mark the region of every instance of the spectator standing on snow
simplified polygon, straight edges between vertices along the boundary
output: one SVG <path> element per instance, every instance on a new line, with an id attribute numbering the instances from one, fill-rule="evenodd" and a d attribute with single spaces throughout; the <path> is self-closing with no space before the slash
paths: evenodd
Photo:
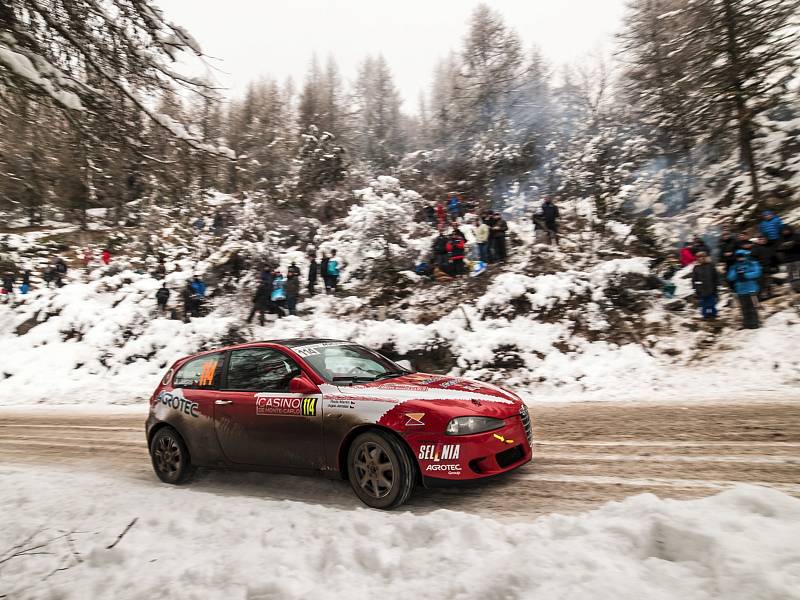
<path id="1" fill-rule="evenodd" d="M 279 319 L 283 317 L 283 307 L 286 301 L 285 282 L 286 281 L 282 274 L 278 269 L 273 272 L 272 286 L 272 290 L 270 298 L 272 309 Z"/>
<path id="2" fill-rule="evenodd" d="M 247 323 L 251 323 L 256 312 L 259 312 L 259 322 L 262 327 L 265 323 L 265 312 L 270 312 L 271 300 L 271 283 L 268 285 L 265 281 L 261 281 L 257 287 L 252 300 L 253 304 L 251 311 L 247 319 Z"/>
<path id="3" fill-rule="evenodd" d="M 452 192 L 449 200 L 448 201 L 448 211 L 453 222 L 457 222 L 461 215 L 461 204 L 460 200 L 458 196 L 455 192 Z"/>
<path id="4" fill-rule="evenodd" d="M 166 267 L 163 258 L 159 258 L 158 263 L 155 269 L 155 277 L 158 279 L 164 279 L 166 275 Z"/>
<path id="5" fill-rule="evenodd" d="M 760 328 L 757 309 L 758 303 L 757 296 L 759 289 L 758 281 L 761 276 L 761 265 L 751 258 L 751 253 L 744 249 L 738 249 L 736 253 L 736 262 L 727 273 L 728 280 L 734 282 L 734 290 L 738 297 L 742 314 L 743 328 L 752 329 Z"/>
<path id="6" fill-rule="evenodd" d="M 796 232 L 790 225 L 785 225 L 782 229 L 781 236 L 777 244 L 777 255 L 781 264 L 785 265 L 787 271 L 789 283 L 794 292 L 800 293 L 800 232 Z"/>
<path id="7" fill-rule="evenodd" d="M 64 260 L 59 257 L 56 261 L 54 267 L 54 277 L 55 285 L 60 288 L 64 286 L 63 278 L 66 276 L 68 269 L 66 264 Z"/>
<path id="8" fill-rule="evenodd" d="M 339 261 L 337 258 L 337 252 L 335 249 L 331 251 L 331 255 L 328 261 L 326 270 L 327 272 L 326 291 L 329 293 L 336 294 L 340 273 Z"/>
<path id="9" fill-rule="evenodd" d="M 193 317 L 198 317 L 200 314 L 200 309 L 205 297 L 207 287 L 205 283 L 201 280 L 199 276 L 195 275 L 189 285 L 191 292 L 190 312 Z"/>
<path id="10" fill-rule="evenodd" d="M 465 251 L 465 241 L 463 235 L 455 226 L 451 235 L 446 245 L 446 250 L 449 257 L 451 275 L 458 276 L 465 273 L 464 265 Z"/>
<path id="11" fill-rule="evenodd" d="M 703 239 L 699 236 L 695 236 L 690 247 L 693 254 L 697 257 L 701 251 L 710 255 L 711 252 L 709 247 Z"/>
<path id="12" fill-rule="evenodd" d="M 23 273 L 22 277 L 21 294 L 25 295 L 29 292 L 30 288 L 30 270 L 26 269 Z"/>
<path id="13" fill-rule="evenodd" d="M 10 272 L 3 275 L 2 282 L 2 294 L 10 297 L 13 293 L 13 288 L 15 280 L 14 275 Z"/>
<path id="14" fill-rule="evenodd" d="M 214 216 L 212 224 L 213 232 L 214 236 L 218 236 L 222 234 L 224 223 L 224 219 L 221 212 L 217 211 Z"/>
<path id="15" fill-rule="evenodd" d="M 50 288 L 50 283 L 54 281 L 56 276 L 55 269 L 54 267 L 49 267 L 44 270 L 43 275 L 43 279 L 47 288 Z"/>
<path id="16" fill-rule="evenodd" d="M 322 279 L 324 289 L 327 294 L 329 288 L 328 275 L 328 264 L 330 259 L 323 251 L 322 257 L 320 263 L 320 275 Z"/>
<path id="17" fill-rule="evenodd" d="M 315 286 L 317 281 L 319 270 L 319 264 L 317 261 L 315 254 L 309 254 L 309 259 L 308 282 L 307 287 L 309 296 L 311 297 L 315 295 Z"/>
<path id="18" fill-rule="evenodd" d="M 771 298 L 771 285 L 772 275 L 776 270 L 777 265 L 776 258 L 776 245 L 770 245 L 767 239 L 764 235 L 759 235 L 750 250 L 752 258 L 758 261 L 761 266 L 762 272 L 759 282 L 759 291 L 758 296 L 760 300 L 765 300 Z"/>
<path id="19" fill-rule="evenodd" d="M 781 219 L 774 212 L 767 210 L 762 212 L 762 220 L 759 226 L 759 230 L 767 239 L 770 245 L 771 245 L 779 240 L 784 224 Z"/>
<path id="20" fill-rule="evenodd" d="M 507 257 L 507 253 L 506 238 L 508 227 L 507 223 L 499 212 L 493 212 L 493 223 L 491 227 L 493 234 L 492 238 L 494 247 L 493 252 L 496 261 L 504 261 Z"/>
<path id="21" fill-rule="evenodd" d="M 299 268 L 297 273 L 289 272 L 284 288 L 286 297 L 286 307 L 289 315 L 296 315 L 296 308 L 299 297 L 300 289 L 300 283 Z"/>
<path id="22" fill-rule="evenodd" d="M 544 201 L 541 208 L 542 217 L 548 234 L 549 242 L 552 245 L 558 245 L 559 241 L 559 221 L 560 213 L 558 208 L 553 202 L 551 198 L 547 197 Z"/>
<path id="23" fill-rule="evenodd" d="M 159 313 L 164 314 L 167 309 L 167 305 L 170 295 L 170 291 L 167 287 L 167 283 L 162 283 L 162 287 L 157 290 L 156 295 L 157 304 L 159 311 Z"/>
<path id="24" fill-rule="evenodd" d="M 737 247 L 737 241 L 735 236 L 730 231 L 729 226 L 723 226 L 721 235 L 719 241 L 719 257 L 725 266 L 726 272 L 735 262 L 735 258 L 734 254 Z"/>
<path id="25" fill-rule="evenodd" d="M 698 300 L 700 312 L 703 320 L 714 319 L 717 317 L 717 300 L 719 281 L 719 274 L 708 253 L 702 251 L 697 254 L 697 263 L 693 270 L 692 277 L 692 284 Z"/>
<path id="26" fill-rule="evenodd" d="M 111 253 L 107 248 L 102 250 L 101 257 L 101 261 L 102 261 L 104 265 L 108 265 L 110 263 L 111 259 Z"/>
<path id="27" fill-rule="evenodd" d="M 439 229 L 443 228 L 446 222 L 446 212 L 444 206 L 440 200 L 436 205 L 435 209 L 438 222 Z"/>
<path id="28" fill-rule="evenodd" d="M 181 297 L 183 302 L 184 322 L 188 322 L 195 311 L 194 308 L 194 295 L 191 281 L 187 281 L 181 293 Z"/>
<path id="29" fill-rule="evenodd" d="M 301 272 L 299 267 L 297 266 L 295 261 L 292 261 L 289 266 L 287 270 L 287 276 L 291 277 L 292 276 L 299 276 Z"/>
<path id="30" fill-rule="evenodd" d="M 437 221 L 436 212 L 432 204 L 428 203 L 423 208 L 424 217 L 426 222 L 433 227 L 436 227 Z"/>
<path id="31" fill-rule="evenodd" d="M 444 232 L 440 230 L 438 236 L 434 239 L 432 250 L 434 258 L 434 265 L 440 269 L 445 270 L 448 264 L 447 249 L 448 238 L 445 236 Z"/>
<path id="32" fill-rule="evenodd" d="M 474 223 L 475 227 L 474 232 L 475 239 L 478 251 L 478 257 L 481 262 L 488 263 L 488 250 L 489 230 L 489 226 L 480 219 L 476 219 Z"/>
<path id="33" fill-rule="evenodd" d="M 82 261 L 84 268 L 88 269 L 93 259 L 93 254 L 92 250 L 88 247 L 84 248 Z"/>
<path id="34" fill-rule="evenodd" d="M 696 258 L 692 250 L 689 242 L 685 242 L 679 253 L 679 260 L 682 267 L 685 267 L 695 262 Z"/>

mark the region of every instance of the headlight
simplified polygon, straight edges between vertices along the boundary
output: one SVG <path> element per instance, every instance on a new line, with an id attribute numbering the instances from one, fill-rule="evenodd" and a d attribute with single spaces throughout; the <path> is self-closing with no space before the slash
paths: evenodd
<path id="1" fill-rule="evenodd" d="M 448 435 L 463 435 L 479 433 L 494 430 L 500 428 L 504 425 L 503 419 L 476 416 L 478 417 L 468 416 L 470 417 L 458 417 L 453 419 L 448 423 L 445 433 Z"/>

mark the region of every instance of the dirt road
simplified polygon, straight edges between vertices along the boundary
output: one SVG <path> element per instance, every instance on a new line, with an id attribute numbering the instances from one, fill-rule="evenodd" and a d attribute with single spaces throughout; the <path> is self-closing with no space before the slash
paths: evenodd
<path id="1" fill-rule="evenodd" d="M 443 508 L 521 519 L 549 512 L 573 512 L 646 491 L 665 497 L 682 498 L 708 495 L 739 482 L 768 485 L 800 497 L 800 402 L 782 404 L 616 405 L 595 403 L 533 407 L 535 445 L 534 462 L 496 481 L 464 487 L 418 491 L 407 508 L 417 513 Z M 144 438 L 144 414 L 96 414 L 61 411 L 51 414 L 0 409 L 0 463 L 35 463 L 102 472 L 161 485 L 152 474 Z M 313 478 L 209 471 L 199 473 L 191 488 L 220 495 L 246 495 L 350 507 L 358 505 L 346 482 Z"/>

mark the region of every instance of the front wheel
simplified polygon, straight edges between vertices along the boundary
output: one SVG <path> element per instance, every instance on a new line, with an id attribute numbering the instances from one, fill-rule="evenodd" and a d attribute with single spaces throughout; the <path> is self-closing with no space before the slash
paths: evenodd
<path id="1" fill-rule="evenodd" d="M 355 438 L 348 451 L 348 477 L 355 494 L 368 506 L 378 509 L 392 509 L 405 503 L 413 492 L 416 481 L 416 473 L 409 454 L 398 439 L 378 429 L 361 434 Z"/>
<path id="2" fill-rule="evenodd" d="M 172 427 L 165 427 L 156 432 L 150 444 L 150 451 L 152 463 L 156 474 L 163 482 L 171 484 L 181 484 L 188 480 L 194 472 L 188 450 L 180 435 Z"/>

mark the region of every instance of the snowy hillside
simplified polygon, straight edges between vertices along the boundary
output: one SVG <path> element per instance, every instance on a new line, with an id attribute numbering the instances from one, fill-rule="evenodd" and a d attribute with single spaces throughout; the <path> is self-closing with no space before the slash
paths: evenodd
<path id="1" fill-rule="evenodd" d="M 493 265 L 480 276 L 433 283 L 412 273 L 411 267 L 426 255 L 434 236 L 432 228 L 414 220 L 421 197 L 385 176 L 358 192 L 348 214 L 325 225 L 278 209 L 264 222 L 251 201 L 215 194 L 196 206 L 208 222 L 220 208 L 237 217 L 221 236 L 177 224 L 155 229 L 130 228 L 114 232 L 118 248 L 110 265 L 71 269 L 64 288 L 46 288 L 35 280 L 33 293 L 0 306 L 0 344 L 13 350 L 3 359 L 0 392 L 4 403 L 132 403 L 147 397 L 168 365 L 181 356 L 206 348 L 240 341 L 303 336 L 346 338 L 412 361 L 418 369 L 459 374 L 514 387 L 531 400 L 694 398 L 728 394 L 765 395 L 793 389 L 800 380 L 800 361 L 791 350 L 798 338 L 798 315 L 778 301 L 761 331 L 737 331 L 738 318 L 730 295 L 723 295 L 723 320 L 712 328 L 701 326 L 695 315 L 686 271 L 678 274 L 678 300 L 663 299 L 651 272 L 651 258 L 633 253 L 638 241 L 629 226 L 619 223 L 602 235 L 570 224 L 558 249 L 537 242 L 529 222 L 510 221 L 511 256 L 505 265 Z M 345 265 L 340 295 L 303 298 L 298 316 L 269 321 L 264 327 L 245 324 L 258 273 L 265 261 L 285 268 L 294 260 L 305 273 L 307 250 L 315 247 L 322 252 L 336 248 Z M 166 282 L 172 291 L 171 305 L 180 309 L 179 293 L 192 274 L 200 274 L 210 287 L 209 313 L 187 323 L 157 315 L 154 294 L 162 282 L 151 274 L 154 258 L 140 259 L 145 244 L 166 258 Z M 9 259 L 36 267 L 52 237 L 70 233 L 59 228 L 6 237 Z M 78 238 L 65 238 L 63 256 L 76 264 L 83 251 Z M 246 267 L 238 279 L 230 268 L 233 254 L 242 255 Z M 587 205 L 576 203 L 562 208 L 579 216 Z M 160 208 L 141 215 L 149 223 Z M 753 377 L 753 371 L 771 374 L 769 378 Z M 93 228 L 104 235 L 100 219 Z M 41 386 L 43 372 L 47 374 L 47 387 Z M 471 239 L 470 225 L 462 226 Z"/>

